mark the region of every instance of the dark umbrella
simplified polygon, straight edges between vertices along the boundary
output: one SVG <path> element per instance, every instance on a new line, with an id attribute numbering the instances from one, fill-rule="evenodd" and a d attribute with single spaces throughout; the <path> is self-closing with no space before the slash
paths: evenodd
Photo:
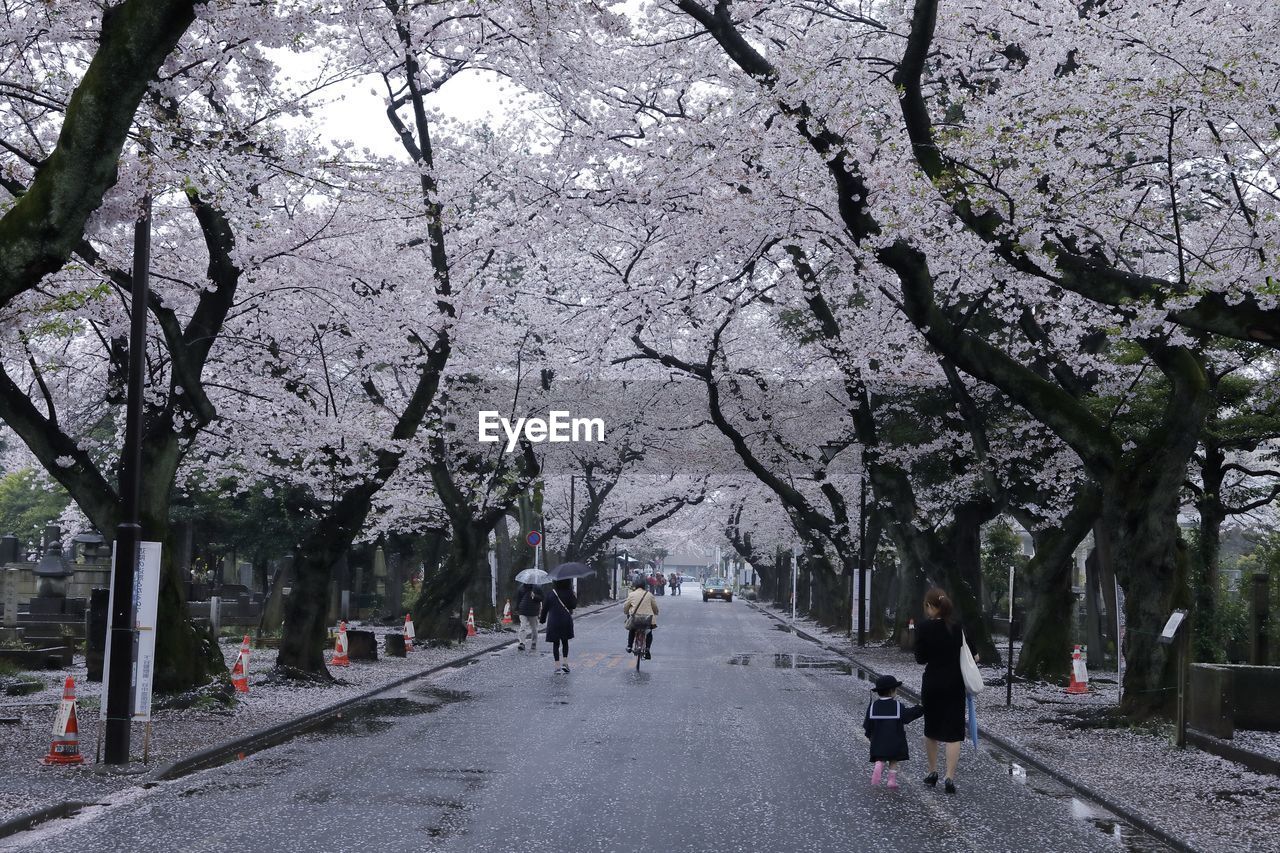
<path id="1" fill-rule="evenodd" d="M 568 562 L 555 567 L 548 572 L 549 575 L 552 580 L 563 580 L 593 576 L 597 573 L 593 567 L 577 562 Z"/>

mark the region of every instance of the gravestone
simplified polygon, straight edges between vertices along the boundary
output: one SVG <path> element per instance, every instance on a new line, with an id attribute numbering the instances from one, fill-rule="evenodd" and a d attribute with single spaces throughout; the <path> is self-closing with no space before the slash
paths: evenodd
<path id="1" fill-rule="evenodd" d="M 11 567 L 3 570 L 3 583 L 4 625 L 8 628 L 15 628 L 17 624 L 19 568 Z"/>
<path id="2" fill-rule="evenodd" d="M 86 615 L 86 663 L 88 671 L 88 680 L 101 683 L 103 676 L 104 660 L 108 622 L 109 589 L 94 589 L 91 593 L 90 605 Z"/>
<path id="3" fill-rule="evenodd" d="M 348 655 L 351 660 L 372 661 L 377 661 L 377 641 L 375 633 L 371 630 L 357 629 L 348 629 L 347 633 L 348 647 Z"/>
<path id="4" fill-rule="evenodd" d="M 1270 663 L 1269 634 L 1270 630 L 1269 593 L 1270 575 L 1266 572 L 1255 572 L 1252 578 L 1251 626 L 1250 663 L 1259 666 L 1265 666 Z"/>
<path id="5" fill-rule="evenodd" d="M 384 646 L 385 652 L 389 657 L 406 657 L 406 648 L 404 635 L 399 633 L 390 633 L 385 636 Z"/>
<path id="6" fill-rule="evenodd" d="M 1203 664 L 1194 664 L 1190 666 L 1188 722 L 1195 728 L 1222 739 L 1232 739 L 1234 730 L 1235 690 L 1234 672 L 1225 667 Z"/>

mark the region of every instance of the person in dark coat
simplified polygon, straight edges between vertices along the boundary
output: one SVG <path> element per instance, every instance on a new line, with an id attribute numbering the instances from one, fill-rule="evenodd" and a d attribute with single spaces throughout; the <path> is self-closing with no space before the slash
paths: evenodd
<path id="1" fill-rule="evenodd" d="M 537 628 L 536 621 L 540 616 L 543 595 L 537 586 L 530 584 L 523 584 L 517 592 L 515 610 L 519 619 L 518 634 L 518 649 L 525 650 L 526 634 L 528 635 L 531 649 L 536 650 L 537 646 Z"/>
<path id="2" fill-rule="evenodd" d="M 569 640 L 574 637 L 574 629 L 572 611 L 576 608 L 577 600 L 572 588 L 572 581 L 561 580 L 555 582 L 552 589 L 546 595 L 543 601 L 540 621 L 546 624 L 545 638 L 552 648 L 555 665 L 554 673 L 568 673 Z M 564 657 L 564 665 L 560 665 L 562 652 Z"/>
<path id="3" fill-rule="evenodd" d="M 920 706 L 905 707 L 896 697 L 896 692 L 901 683 L 890 674 L 876 679 L 874 690 L 877 696 L 869 703 L 864 722 L 864 731 L 870 742 L 870 760 L 875 763 L 870 783 L 874 786 L 879 786 L 887 762 L 888 770 L 887 788 L 898 789 L 897 770 L 898 763 L 909 759 L 909 751 L 904 726 L 925 714 L 924 709 Z"/>
<path id="4" fill-rule="evenodd" d="M 943 589 L 935 587 L 928 590 L 924 600 L 925 621 L 917 633 L 915 652 L 917 662 L 925 665 L 922 681 L 921 697 L 924 708 L 924 733 L 929 772 L 923 782 L 932 786 L 937 784 L 938 744 L 945 743 L 946 765 L 944 788 L 947 793 L 955 793 L 955 778 L 961 746 L 965 735 L 965 716 L 966 694 L 960 663 L 962 630 L 952 619 L 953 605 Z"/>

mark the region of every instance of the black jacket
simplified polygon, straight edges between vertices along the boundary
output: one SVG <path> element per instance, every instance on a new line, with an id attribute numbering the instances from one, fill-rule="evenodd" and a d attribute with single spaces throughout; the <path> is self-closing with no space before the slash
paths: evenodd
<path id="1" fill-rule="evenodd" d="M 539 616 L 542 602 L 542 595 L 540 590 L 536 587 L 529 589 L 522 587 L 517 593 L 515 611 L 518 615 L 530 617 Z"/>
<path id="2" fill-rule="evenodd" d="M 920 706 L 905 706 L 897 698 L 876 698 L 869 704 L 864 722 L 864 731 L 870 741 L 870 761 L 903 761 L 909 758 L 908 745 L 905 732 L 905 725 L 924 715 L 924 709 Z"/>
<path id="3" fill-rule="evenodd" d="M 546 624 L 545 637 L 548 642 L 574 639 L 574 629 L 572 611 L 577 605 L 576 597 L 571 590 L 563 590 L 552 589 L 544 598 L 540 620 Z"/>

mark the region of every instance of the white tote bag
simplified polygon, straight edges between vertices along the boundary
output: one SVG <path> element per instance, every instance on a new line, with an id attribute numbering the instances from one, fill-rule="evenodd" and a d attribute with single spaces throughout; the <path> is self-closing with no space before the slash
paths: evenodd
<path id="1" fill-rule="evenodd" d="M 960 652 L 960 666 L 966 690 L 969 695 L 975 695 L 981 692 L 985 686 L 983 679 L 971 650 L 962 631 L 962 646 Z"/>

